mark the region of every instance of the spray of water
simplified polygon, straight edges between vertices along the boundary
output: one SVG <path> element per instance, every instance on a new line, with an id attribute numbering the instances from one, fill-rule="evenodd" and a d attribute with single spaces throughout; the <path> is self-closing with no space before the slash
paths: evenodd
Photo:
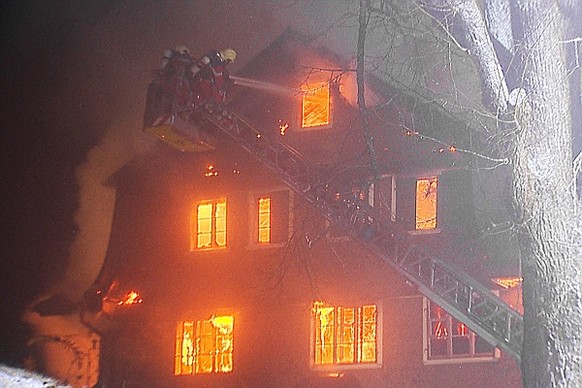
<path id="1" fill-rule="evenodd" d="M 292 88 L 279 85 L 263 81 L 256 80 L 235 76 L 230 76 L 230 78 L 235 84 L 239 86 L 251 88 L 268 92 L 281 95 L 294 96 L 309 93 L 300 89 Z"/>

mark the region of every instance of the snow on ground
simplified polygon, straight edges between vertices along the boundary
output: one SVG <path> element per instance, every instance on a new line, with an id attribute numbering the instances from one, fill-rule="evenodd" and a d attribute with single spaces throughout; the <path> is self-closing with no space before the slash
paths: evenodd
<path id="1" fill-rule="evenodd" d="M 13 368 L 2 365 L 0 365 L 0 387 L 5 388 L 47 388 L 68 387 L 65 385 L 61 385 L 55 380 L 51 378 L 20 369 Z"/>

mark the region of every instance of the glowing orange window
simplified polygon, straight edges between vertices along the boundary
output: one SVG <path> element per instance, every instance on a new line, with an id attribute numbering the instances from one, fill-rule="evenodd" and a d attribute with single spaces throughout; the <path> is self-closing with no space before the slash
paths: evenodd
<path id="1" fill-rule="evenodd" d="M 321 83 L 307 88 L 303 88 L 306 92 L 302 97 L 302 120 L 301 127 L 304 128 L 323 126 L 330 124 L 330 107 L 331 109 L 329 83 Z"/>
<path id="2" fill-rule="evenodd" d="M 219 248 L 226 247 L 226 198 L 212 201 L 203 201 L 196 204 L 194 211 L 191 241 L 191 250 L 197 249 L 214 248 Z"/>
<path id="3" fill-rule="evenodd" d="M 418 179 L 416 183 L 416 217 L 415 230 L 431 230 L 436 228 L 437 222 L 437 189 L 438 185 L 437 181 L 437 177 L 430 177 L 432 178 Z"/>
<path id="4" fill-rule="evenodd" d="M 376 319 L 377 309 L 376 305 L 367 305 L 356 307 L 335 307 L 329 306 L 319 301 L 314 303 L 311 314 L 313 325 L 312 336 L 314 348 L 313 353 L 313 362 L 315 366 L 361 364 L 378 362 L 377 345 L 377 323 Z"/>
<path id="5" fill-rule="evenodd" d="M 174 375 L 185 375 L 209 373 L 225 373 L 233 371 L 233 340 L 234 316 L 215 316 L 208 320 L 188 321 L 182 321 L 178 322 L 176 330 L 175 354 Z"/>
<path id="6" fill-rule="evenodd" d="M 258 243 L 271 243 L 271 198 L 266 197 L 264 198 L 259 198 L 258 203 Z"/>

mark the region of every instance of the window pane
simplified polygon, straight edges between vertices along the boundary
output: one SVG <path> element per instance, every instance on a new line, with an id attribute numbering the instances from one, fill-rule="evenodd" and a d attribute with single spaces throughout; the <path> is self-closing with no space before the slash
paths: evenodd
<path id="1" fill-rule="evenodd" d="M 222 199 L 218 201 L 217 200 L 215 217 L 216 231 L 216 245 L 219 247 L 226 247 L 226 234 L 227 230 L 226 219 L 226 199 Z"/>
<path id="2" fill-rule="evenodd" d="M 192 249 L 197 248 L 205 248 L 222 247 L 226 246 L 226 198 L 214 201 L 204 201 L 199 203 L 196 208 L 196 245 L 192 244 Z"/>
<path id="3" fill-rule="evenodd" d="M 197 206 L 197 248 L 202 248 L 211 247 L 212 218 L 212 203 L 202 203 Z"/>
<path id="4" fill-rule="evenodd" d="M 313 332 L 314 338 L 313 342 L 315 347 L 314 352 L 316 365 L 333 364 L 354 364 L 377 361 L 376 332 L 376 306 L 372 305 L 357 307 L 331 307 L 321 302 L 315 302 L 312 311 L 314 325 Z"/>
<path id="5" fill-rule="evenodd" d="M 417 179 L 416 196 L 416 230 L 430 230 L 436 228 L 437 220 L 437 177 L 425 179 Z"/>
<path id="6" fill-rule="evenodd" d="M 192 374 L 194 358 L 194 333 L 193 322 L 189 321 L 181 321 L 177 323 L 176 342 L 176 359 L 174 375 Z"/>
<path id="7" fill-rule="evenodd" d="M 182 321 L 177 323 L 176 340 L 176 351 L 175 374 L 180 375 L 189 374 L 229 372 L 233 370 L 233 335 L 234 317 L 230 316 L 219 316 L 209 320 L 195 321 Z"/>
<path id="8" fill-rule="evenodd" d="M 431 302 L 427 301 L 428 305 L 427 324 L 428 333 L 425 333 L 428 341 L 428 359 L 468 358 L 488 356 L 490 358 L 495 357 L 495 348 L 467 328 L 465 324 L 455 319 L 439 306 Z"/>
<path id="9" fill-rule="evenodd" d="M 323 83 L 318 85 L 315 85 L 307 90 L 302 99 L 302 128 L 321 126 L 326 125 L 330 123 L 330 102 L 329 83 Z"/>
<path id="10" fill-rule="evenodd" d="M 376 305 L 369 305 L 367 306 L 363 306 L 362 311 L 362 321 L 361 334 L 362 341 L 361 362 L 376 362 Z"/>
<path id="11" fill-rule="evenodd" d="M 469 355 L 471 354 L 470 349 L 470 338 L 466 337 L 453 337 L 452 340 L 452 354 L 455 355 Z"/>
<path id="12" fill-rule="evenodd" d="M 346 308 L 338 307 L 337 309 L 339 329 L 337 335 L 337 344 L 338 349 L 337 354 L 337 363 L 353 363 L 355 360 L 354 355 L 355 339 L 354 312 L 354 308 Z"/>
<path id="13" fill-rule="evenodd" d="M 267 243 L 271 242 L 271 198 L 260 198 L 258 205 L 258 243 Z"/>

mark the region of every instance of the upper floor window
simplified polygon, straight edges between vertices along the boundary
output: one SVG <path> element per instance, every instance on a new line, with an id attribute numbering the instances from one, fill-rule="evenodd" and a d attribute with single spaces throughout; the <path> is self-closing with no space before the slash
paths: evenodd
<path id="1" fill-rule="evenodd" d="M 218 248 L 226 247 L 226 234 L 227 230 L 226 219 L 226 198 L 216 200 L 200 201 L 195 205 L 192 224 L 191 243 L 191 250 L 199 249 Z"/>
<path id="2" fill-rule="evenodd" d="M 425 318 L 424 323 L 424 359 L 425 363 L 441 363 L 464 362 L 494 360 L 499 358 L 499 350 L 467 328 L 465 324 L 457 320 L 446 312 L 439 306 L 424 298 L 424 309 L 423 314 Z"/>
<path id="3" fill-rule="evenodd" d="M 312 362 L 314 366 L 319 367 L 331 366 L 335 369 L 349 367 L 366 364 L 371 365 L 380 365 L 379 349 L 377 345 L 379 341 L 378 337 L 377 306 L 373 304 L 354 307 L 348 307 L 330 306 L 323 302 L 319 301 L 314 303 L 311 310 L 312 322 Z"/>
<path id="4" fill-rule="evenodd" d="M 416 215 L 415 230 L 422 231 L 434 230 L 437 226 L 437 193 L 438 183 L 436 175 L 435 177 L 417 179 L 416 184 Z"/>
<path id="5" fill-rule="evenodd" d="M 176 330 L 174 375 L 186 375 L 208 373 L 224 373 L 233 371 L 233 338 L 234 316 L 224 315 L 226 316 L 215 316 L 208 320 L 188 321 L 179 321 Z"/>
<path id="6" fill-rule="evenodd" d="M 329 125 L 331 121 L 331 108 L 329 83 L 326 82 L 313 85 L 312 83 L 309 88 L 303 88 L 307 92 L 302 95 L 301 128 L 311 128 Z"/>

